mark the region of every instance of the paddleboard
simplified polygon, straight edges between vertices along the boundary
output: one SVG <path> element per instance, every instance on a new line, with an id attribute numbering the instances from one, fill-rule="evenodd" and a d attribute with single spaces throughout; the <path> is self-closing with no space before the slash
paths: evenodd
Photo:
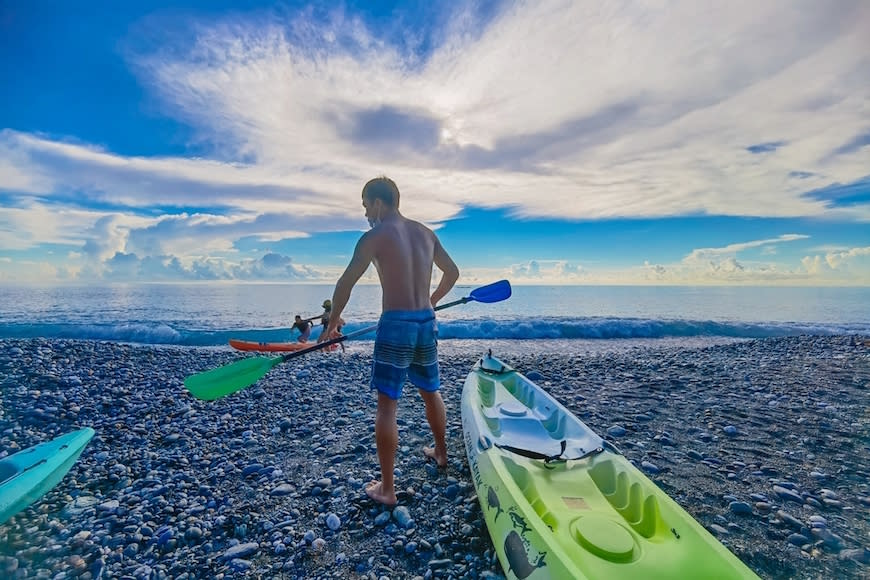
<path id="1" fill-rule="evenodd" d="M 303 343 L 297 342 L 259 342 L 234 339 L 229 339 L 229 345 L 236 350 L 251 352 L 293 352 L 314 346 L 317 342 L 307 342 Z M 334 350 L 340 347 L 337 343 L 324 348 L 323 350 Z"/>
<path id="2" fill-rule="evenodd" d="M 94 429 L 84 428 L 17 452 L 0 460 L 0 525 L 37 500 L 57 485 L 74 464 L 94 434 Z"/>

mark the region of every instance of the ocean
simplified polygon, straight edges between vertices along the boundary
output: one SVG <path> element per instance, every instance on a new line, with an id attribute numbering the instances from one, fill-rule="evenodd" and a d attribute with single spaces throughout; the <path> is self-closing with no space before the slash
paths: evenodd
<path id="1" fill-rule="evenodd" d="M 468 303 L 439 312 L 439 336 L 442 341 L 457 339 L 613 340 L 626 339 L 688 339 L 702 337 L 757 338 L 801 335 L 870 334 L 870 288 L 742 287 L 514 286 L 512 298 L 495 304 Z M 320 314 L 322 300 L 331 297 L 332 285 L 268 284 L 196 284 L 108 284 L 96 286 L 0 286 L 0 338 L 67 338 L 184 346 L 222 346 L 231 338 L 261 341 L 283 341 L 295 338 L 288 330 L 296 313 L 306 317 Z M 344 314 L 347 333 L 376 323 L 380 309 L 380 287 L 370 285 L 357 285 Z M 474 286 L 457 286 L 445 301 L 467 296 Z"/>

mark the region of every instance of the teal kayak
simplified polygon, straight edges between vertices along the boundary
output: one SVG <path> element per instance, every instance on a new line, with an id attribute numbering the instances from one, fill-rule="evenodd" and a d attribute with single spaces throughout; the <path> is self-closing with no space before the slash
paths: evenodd
<path id="1" fill-rule="evenodd" d="M 489 354 L 477 363 L 464 382 L 461 405 L 464 441 L 473 480 L 489 534 L 507 578 L 553 579 L 757 579 L 757 575 L 621 454 L 535 383 Z"/>
<path id="2" fill-rule="evenodd" d="M 37 500 L 57 485 L 73 465 L 95 433 L 92 428 L 83 428 L 18 452 L 0 460 L 0 524 L 4 523 L 13 516 Z"/>

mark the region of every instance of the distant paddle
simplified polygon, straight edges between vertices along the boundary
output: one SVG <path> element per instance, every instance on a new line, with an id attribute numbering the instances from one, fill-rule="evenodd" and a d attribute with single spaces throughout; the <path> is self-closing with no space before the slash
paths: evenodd
<path id="1" fill-rule="evenodd" d="M 184 385 L 193 396 L 202 400 L 214 400 L 241 390 L 255 383 L 274 367 L 289 360 L 327 347 L 334 344 L 375 331 L 377 324 L 342 336 L 319 343 L 307 348 L 276 357 L 252 357 L 240 360 L 221 367 L 189 376 L 184 381 Z M 472 290 L 469 295 L 458 300 L 437 306 L 436 311 L 473 301 L 483 303 L 492 303 L 502 301 L 511 296 L 511 285 L 506 279 Z"/>

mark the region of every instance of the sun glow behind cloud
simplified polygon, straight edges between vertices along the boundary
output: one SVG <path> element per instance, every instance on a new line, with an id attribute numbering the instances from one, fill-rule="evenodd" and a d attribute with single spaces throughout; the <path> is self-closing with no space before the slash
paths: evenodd
<path id="1" fill-rule="evenodd" d="M 160 35 L 161 44 L 127 49 L 128 64 L 165 114 L 193 128 L 193 144 L 204 153 L 199 158 L 122 156 L 97 145 L 0 129 L 0 188 L 13 195 L 0 216 L 0 240 L 21 251 L 51 242 L 79 248 L 84 262 L 77 271 L 118 276 L 149 272 L 198 278 L 270 277 L 274 263 L 258 271 L 256 257 L 239 255 L 237 241 L 249 237 L 267 242 L 363 228 L 358 191 L 369 177 L 386 172 L 403 187 L 403 212 L 434 226 L 459 217 L 465 207 L 510 208 L 513 216 L 576 220 L 711 215 L 870 221 L 870 203 L 836 203 L 836 197 L 806 193 L 866 179 L 870 112 L 867 31 L 870 9 L 864 2 L 841 2 L 835 11 L 816 2 L 733 3 L 714 8 L 686 0 L 659 11 L 629 1 L 595 5 L 555 0 L 509 4 L 485 22 L 472 10 L 460 10 L 436 32 L 429 52 L 408 51 L 414 39 L 391 44 L 389 35 L 340 8 L 321 16 L 310 9 L 290 16 L 263 12 L 223 19 L 155 15 L 133 30 Z M 806 235 L 781 236 L 774 239 L 689 251 L 681 262 L 606 270 L 579 256 L 508 263 L 498 268 L 528 281 L 659 283 L 821 281 L 851 263 L 850 275 L 869 281 L 862 246 L 805 258 L 786 267 L 773 261 L 779 254 L 768 249 L 769 262 L 750 264 L 737 255 L 745 249 L 805 239 Z M 336 274 L 335 264 L 292 264 L 287 279 L 328 279 Z M 468 264 L 468 273 L 489 271 L 480 264 Z"/>

